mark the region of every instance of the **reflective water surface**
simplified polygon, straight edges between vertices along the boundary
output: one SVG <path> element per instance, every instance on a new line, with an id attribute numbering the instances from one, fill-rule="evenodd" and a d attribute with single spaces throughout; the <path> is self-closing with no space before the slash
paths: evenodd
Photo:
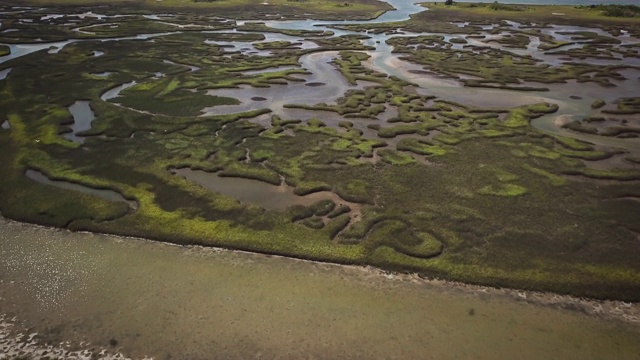
<path id="1" fill-rule="evenodd" d="M 73 115 L 74 123 L 70 125 L 71 132 L 64 135 L 65 138 L 75 142 L 84 143 L 84 137 L 77 135 L 77 134 L 87 130 L 90 130 L 92 121 L 95 119 L 95 115 L 91 109 L 89 101 L 77 101 L 68 107 L 69 112 Z"/>
<path id="2" fill-rule="evenodd" d="M 214 173 L 210 173 L 203 171 L 185 168 L 172 171 L 177 175 L 182 176 L 209 190 L 228 196 L 232 197 L 245 204 L 251 204 L 259 206 L 265 209 L 282 211 L 291 206 L 296 205 L 300 205 L 309 206 L 321 200 L 331 200 L 338 205 L 343 204 L 349 204 L 353 208 L 360 208 L 360 205 L 347 202 L 332 192 L 326 191 L 322 191 L 309 194 L 305 196 L 299 196 L 294 193 L 295 188 L 284 183 L 278 186 L 256 180 L 231 177 L 221 177 Z"/>

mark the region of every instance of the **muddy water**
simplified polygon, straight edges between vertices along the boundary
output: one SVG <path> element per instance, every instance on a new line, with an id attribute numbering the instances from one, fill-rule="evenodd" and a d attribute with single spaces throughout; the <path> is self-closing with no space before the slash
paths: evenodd
<path id="1" fill-rule="evenodd" d="M 371 38 L 362 42 L 376 48 L 368 65 L 372 69 L 410 81 L 419 86 L 418 93 L 438 96 L 445 99 L 481 107 L 509 107 L 545 101 L 560 105 L 559 113 L 534 121 L 532 125 L 542 130 L 582 139 L 587 139 L 580 134 L 565 131 L 554 125 L 557 116 L 572 115 L 579 119 L 591 112 L 588 103 L 571 99 L 571 95 L 579 94 L 588 100 L 606 96 L 611 100 L 637 92 L 638 87 L 637 74 L 624 75 L 630 80 L 616 83 L 617 88 L 609 88 L 604 91 L 602 87 L 573 83 L 549 86 L 550 92 L 525 93 L 503 90 L 463 88 L 459 82 L 423 74 L 418 75 L 412 70 L 421 70 L 420 66 L 400 60 L 385 41 L 391 37 L 422 35 L 411 33 L 397 33 L 392 35 L 384 34 L 368 34 Z M 286 118 L 293 114 L 282 106 L 286 103 L 313 104 L 319 101 L 332 102 L 350 88 L 329 62 L 336 54 L 326 52 L 302 56 L 300 64 L 312 74 L 305 77 L 306 82 L 318 82 L 326 85 L 311 89 L 303 83 L 277 87 L 256 89 L 246 86 L 241 88 L 212 91 L 213 94 L 238 98 L 243 104 L 235 106 L 220 106 L 203 110 L 204 115 L 218 115 L 268 107 L 276 114 Z M 307 20 L 285 21 L 266 21 L 267 25 L 276 28 L 327 31 L 333 31 L 335 37 L 356 32 L 331 28 L 330 24 L 345 24 L 376 23 L 406 20 L 412 14 L 425 10 L 422 6 L 399 0 L 387 0 L 396 10 L 389 11 L 376 19 L 368 21 L 324 21 Z M 0 63 L 39 50 L 50 48 L 49 53 L 55 53 L 68 44 L 81 40 L 71 39 L 60 43 L 11 45 L 12 54 L 0 58 Z M 533 35 L 527 49 L 511 49 L 515 54 L 530 55 L 553 66 L 563 65 L 563 58 L 538 49 L 539 39 Z M 604 30 L 573 26 L 554 26 L 543 29 L 543 33 L 561 40 L 571 40 L 572 35 L 563 32 L 591 31 L 604 36 L 612 36 Z M 254 44 L 242 42 L 206 41 L 214 44 L 232 46 L 234 51 L 263 56 L 270 56 L 272 51 L 255 49 Z M 318 45 L 301 37 L 265 32 L 265 41 L 285 40 L 294 42 L 304 49 L 314 48 Z M 614 145 L 636 152 L 637 141 L 620 141 L 594 136 L 589 141 L 606 146 Z M 456 36 L 466 39 L 470 45 L 487 46 L 502 49 L 503 45 L 486 40 L 502 37 L 510 32 L 502 32 L 498 34 L 489 34 L 486 39 L 476 40 L 464 35 Z M 617 55 L 610 59 L 588 59 L 589 63 L 639 65 L 637 58 L 621 58 Z M 145 39 L 177 33 L 176 32 L 157 34 L 144 34 L 130 37 L 103 39 L 98 41 Z M 638 40 L 625 33 L 617 38 L 624 44 L 631 44 Z M 482 26 L 482 32 L 488 34 L 496 25 Z M 103 100 L 118 93 L 118 88 L 103 95 Z M 522 26 L 515 22 L 507 22 L 512 30 Z M 453 36 L 445 34 L 430 34 L 441 35 L 447 43 Z M 236 30 L 217 30 L 208 32 L 239 32 Z M 573 44 L 566 48 L 580 48 L 582 44 Z M 160 21 L 159 16 L 150 16 L 149 19 Z M 195 72 L 196 67 L 185 65 Z M 311 113 L 306 113 L 305 118 L 312 117 Z M 101 52 L 95 51 L 94 55 L 99 56 Z M 535 86 L 542 84 L 525 84 Z"/>
<path id="2" fill-rule="evenodd" d="M 34 170 L 27 170 L 25 174 L 28 178 L 39 183 L 56 187 L 63 189 L 79 192 L 96 196 L 112 202 L 128 202 L 122 195 L 112 190 L 96 189 L 81 185 L 65 181 L 52 180 L 42 173 Z"/>
<path id="3" fill-rule="evenodd" d="M 134 357 L 152 356 L 158 359 L 335 358 L 463 358 L 486 359 L 508 358 L 529 359 L 561 358 L 568 359 L 636 359 L 640 353 L 640 329 L 630 323 L 599 319 L 580 313 L 519 301 L 505 294 L 411 278 L 397 279 L 366 269 L 308 262 L 292 259 L 200 248 L 174 246 L 138 240 L 38 228 L 1 220 L 0 225 L 0 311 L 11 317 L 16 315 L 37 341 L 50 341 L 54 344 L 66 339 L 75 347 L 82 341 L 90 343 L 85 347 L 106 347 Z M 108 346 L 112 339 L 118 343 L 115 347 Z"/>
<path id="4" fill-rule="evenodd" d="M 497 89 L 464 87 L 456 80 L 434 75 L 411 73 L 416 70 L 424 70 L 421 66 L 401 60 L 398 55 L 391 54 L 390 49 L 387 55 L 371 52 L 372 58 L 363 64 L 373 70 L 389 74 L 411 82 L 419 86 L 417 92 L 423 95 L 429 95 L 471 106 L 486 108 L 508 108 L 547 101 L 549 99 L 538 94 Z"/>
<path id="5" fill-rule="evenodd" d="M 49 43 L 39 44 L 4 44 L 10 47 L 11 53 L 7 55 L 0 57 L 0 64 L 13 59 L 30 54 L 34 52 L 39 51 L 46 49 L 50 49 L 49 52 L 53 53 L 57 52 L 65 46 L 71 43 L 75 42 L 75 40 L 68 40 L 66 41 Z"/>
<path id="6" fill-rule="evenodd" d="M 141 34 L 133 36 L 123 37 L 119 38 L 91 39 L 84 40 L 80 39 L 70 39 L 65 41 L 45 43 L 29 44 L 2 44 L 10 47 L 11 53 L 5 56 L 0 57 L 0 64 L 24 56 L 43 50 L 48 49 L 47 54 L 55 54 L 68 45 L 81 41 L 93 41 L 106 42 L 113 41 L 136 40 L 144 40 L 154 38 L 154 37 L 165 36 L 180 33 L 178 32 L 166 32 L 168 33 L 146 34 Z"/>
<path id="7" fill-rule="evenodd" d="M 552 103 L 560 106 L 558 111 L 533 120 L 531 124 L 538 129 L 549 133 L 558 134 L 586 141 L 600 145 L 621 148 L 634 153 L 640 153 L 640 139 L 620 139 L 572 132 L 561 129 L 556 123 L 558 118 L 563 116 L 578 120 L 591 116 L 601 116 L 598 110 L 592 109 L 590 105 L 595 99 L 603 99 L 609 104 L 622 97 L 631 96 L 636 93 L 640 87 L 640 80 L 637 69 L 620 70 L 620 74 L 628 80 L 612 80 L 616 87 L 610 88 L 605 88 L 596 83 L 579 83 L 573 80 L 560 84 L 547 84 L 527 83 L 526 85 L 547 87 L 550 91 L 544 92 L 529 92 L 495 89 L 463 87 L 457 80 L 444 78 L 440 76 L 421 73 L 417 75 L 416 70 L 423 70 L 422 66 L 401 60 L 399 55 L 391 53 L 392 47 L 385 44 L 380 44 L 375 52 L 370 52 L 371 58 L 363 64 L 376 71 L 392 75 L 417 85 L 417 93 L 424 95 L 430 95 L 467 105 L 486 108 L 507 108 L 544 102 Z M 573 99 L 574 95 L 579 95 L 582 99 Z"/>
<path id="8" fill-rule="evenodd" d="M 183 177 L 207 189 L 233 198 L 245 204 L 253 204 L 269 210 L 284 210 L 289 207 L 295 205 L 300 205 L 309 206 L 321 200 L 331 200 L 338 204 L 351 205 L 352 208 L 360 206 L 344 201 L 332 192 L 324 191 L 314 193 L 304 196 L 299 196 L 293 193 L 295 188 L 284 184 L 278 186 L 255 180 L 231 177 L 221 177 L 214 173 L 210 173 L 198 170 L 184 169 L 175 169 L 175 174 Z"/>

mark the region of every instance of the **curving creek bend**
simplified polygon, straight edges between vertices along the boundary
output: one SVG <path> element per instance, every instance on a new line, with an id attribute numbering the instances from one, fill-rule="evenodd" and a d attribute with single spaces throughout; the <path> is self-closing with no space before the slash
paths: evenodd
<path id="1" fill-rule="evenodd" d="M 0 219 L 0 359 L 29 354 L 35 357 L 89 358 L 93 353 L 105 358 L 249 358 L 472 358 L 485 359 L 598 358 L 637 359 L 640 355 L 640 305 L 615 302 L 597 302 L 556 295 L 504 290 L 426 280 L 410 275 L 391 275 L 372 269 L 318 263 L 286 258 L 208 248 L 176 246 L 142 240 L 42 228 Z M 559 132 L 553 121 L 559 116 L 588 116 L 589 103 L 571 98 L 577 84 L 552 87 L 549 92 L 522 93 L 513 91 L 465 88 L 454 81 L 411 73 L 412 66 L 391 53 L 385 34 L 371 34 L 366 44 L 376 47 L 368 67 L 416 83 L 420 92 L 471 105 L 510 106 L 547 101 L 560 105 L 559 112 L 536 120 L 533 125 L 544 131 Z M 336 53 L 311 53 L 301 58 L 301 66 L 311 73 L 304 79 L 326 85 L 279 91 L 250 88 L 215 90 L 215 95 L 237 97 L 243 104 L 210 108 L 204 114 L 244 111 L 268 106 L 278 115 L 303 118 L 305 112 L 282 107 L 295 94 L 297 103 L 332 102 L 351 87 L 329 63 Z M 638 89 L 638 72 L 632 69 L 618 87 L 603 92 L 597 85 L 579 84 L 582 95 L 594 93 L 608 101 L 630 94 L 629 90 Z M 53 44 L 11 45 L 12 54 L 0 59 L 0 63 L 40 50 L 55 51 L 80 39 Z M 370 22 L 400 21 L 424 8 L 401 1 L 389 1 L 396 9 Z M 304 21 L 268 21 L 267 26 L 293 29 L 324 30 L 326 25 L 338 22 Z M 640 148 L 635 140 L 588 138 L 581 134 L 566 134 L 634 151 Z M 113 99 L 134 82 L 106 91 L 102 100 Z M 77 102 L 71 112 L 93 117 L 89 105 Z M 268 33 L 267 41 L 297 38 Z M 331 29 L 338 36 L 353 32 Z M 83 141 L 74 133 L 67 136 L 73 141 Z M 31 173 L 37 181 L 51 181 Z M 11 76 L 8 69 L 2 77 Z M 250 99 L 267 98 L 265 102 Z M 90 119 L 82 128 L 90 127 Z M 163 36 L 158 34 L 135 37 Z"/>

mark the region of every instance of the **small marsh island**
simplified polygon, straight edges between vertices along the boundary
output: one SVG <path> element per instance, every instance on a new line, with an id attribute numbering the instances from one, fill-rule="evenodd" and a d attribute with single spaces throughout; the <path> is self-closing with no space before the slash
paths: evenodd
<path id="1" fill-rule="evenodd" d="M 140 238 L 182 245 L 198 245 L 346 265 L 368 266 L 394 274 L 407 273 L 466 284 L 625 302 L 640 302 L 640 7 L 632 5 L 532 5 L 429 2 L 415 5 L 409 0 L 264 0 L 150 0 L 128 1 L 84 0 L 8 0 L 0 5 L 0 211 L 5 219 L 67 230 Z"/>

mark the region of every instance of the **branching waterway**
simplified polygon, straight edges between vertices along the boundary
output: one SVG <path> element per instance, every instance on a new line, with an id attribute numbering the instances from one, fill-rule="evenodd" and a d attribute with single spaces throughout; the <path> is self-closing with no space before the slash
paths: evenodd
<path id="1" fill-rule="evenodd" d="M 375 49 L 368 51 L 372 59 L 364 64 L 370 69 L 411 82 L 418 87 L 418 93 L 479 107 L 509 107 L 545 102 L 556 104 L 560 109 L 555 113 L 546 115 L 534 120 L 531 125 L 542 131 L 581 139 L 598 145 L 618 147 L 634 152 L 640 151 L 640 142 L 636 139 L 615 139 L 564 130 L 558 126 L 557 118 L 580 120 L 597 115 L 597 111 L 591 108 L 589 100 L 600 99 L 610 103 L 635 93 L 640 85 L 640 60 L 636 57 L 624 57 L 620 55 L 610 58 L 591 57 L 587 62 L 615 66 L 629 66 L 624 72 L 625 80 L 611 81 L 615 86 L 605 88 L 596 83 L 578 83 L 574 81 L 552 85 L 544 84 L 548 91 L 528 92 L 509 90 L 467 87 L 455 79 L 449 79 L 420 72 L 423 67 L 402 59 L 402 54 L 392 53 L 394 47 L 388 43 L 391 38 L 427 35 L 443 36 L 444 41 L 451 44 L 454 49 L 463 47 L 450 41 L 454 36 L 447 34 L 392 31 L 378 33 L 366 32 L 368 39 L 360 40 L 363 44 Z M 277 115 L 308 119 L 318 115 L 313 112 L 292 111 L 282 107 L 288 103 L 311 105 L 319 102 L 332 103 L 348 90 L 369 86 L 361 81 L 358 86 L 349 86 L 344 79 L 330 63 L 336 56 L 336 52 L 315 52 L 300 58 L 300 66 L 310 74 L 303 77 L 305 81 L 321 84 L 313 88 L 304 88 L 305 84 L 292 84 L 271 88 L 257 88 L 249 86 L 239 88 L 210 91 L 210 95 L 234 97 L 241 101 L 241 105 L 227 106 L 217 106 L 203 109 L 203 115 L 217 115 L 240 112 L 260 108 L 269 108 Z M 331 32 L 335 37 L 347 35 L 362 35 L 362 32 L 346 30 L 340 27 L 351 25 L 378 24 L 408 20 L 410 16 L 425 10 L 422 6 L 399 0 L 388 0 L 395 9 L 387 12 L 375 19 L 367 21 L 328 21 L 306 20 L 285 21 L 275 20 L 263 22 L 269 27 L 275 29 Z M 505 48 L 502 44 L 490 41 L 510 36 L 508 32 L 493 33 L 499 24 L 482 25 L 482 31 L 469 35 L 455 35 L 469 46 L 507 50 L 513 54 L 532 58 L 552 66 L 562 66 L 573 63 L 558 53 L 541 51 L 539 38 L 531 35 L 529 45 L 523 49 Z M 541 29 L 542 36 L 548 36 L 559 42 L 568 42 L 563 50 L 583 49 L 584 43 L 573 40 L 579 33 L 590 32 L 600 36 L 616 37 L 604 30 L 577 26 L 554 25 Z M 96 41 L 91 39 L 70 39 L 66 41 L 38 44 L 8 44 L 12 53 L 0 58 L 0 63 L 46 49 L 51 53 L 56 53 L 69 44 L 82 41 Z M 204 43 L 226 47 L 228 51 L 259 56 L 270 56 L 272 51 L 255 49 L 254 43 L 211 40 Z M 312 49 L 318 46 L 304 37 L 265 32 L 262 42 L 287 41 L 299 44 L 299 49 Z M 98 41 L 145 40 L 181 32 L 177 31 L 172 33 L 145 34 L 116 38 L 105 38 Z M 136 84 L 128 83 L 110 90 L 102 96 L 103 101 L 114 98 L 123 90 Z M 617 36 L 621 46 L 633 45 L 640 41 L 629 34 Z M 522 30 L 523 25 L 509 20 L 510 31 Z M 172 16 L 168 14 L 161 17 L 146 17 L 163 24 L 168 24 L 163 20 Z M 217 34 L 223 30 L 206 30 L 202 33 Z M 539 87 L 539 83 L 525 82 L 524 85 Z M 110 17 L 98 14 L 90 14 L 104 20 Z M 241 34 L 244 32 L 233 29 L 232 33 Z M 193 71 L 197 71 L 197 67 L 186 65 Z M 245 21 L 238 21 L 236 25 L 244 25 Z M 461 28 L 470 24 L 461 22 Z M 251 70 L 244 75 L 252 75 Z"/>
<path id="2" fill-rule="evenodd" d="M 464 358 L 487 359 L 598 358 L 635 359 L 640 353 L 640 305 L 620 302 L 597 302 L 556 295 L 479 287 L 424 279 L 411 275 L 393 275 L 369 268 L 334 265 L 286 258 L 208 248 L 170 245 L 143 240 L 49 229 L 0 220 L 0 359 L 26 355 L 71 358 L 106 357 L 211 359 L 282 358 Z M 640 152 L 639 140 L 602 137 L 563 130 L 557 123 L 592 116 L 591 100 L 597 98 L 609 103 L 638 91 L 638 58 L 597 59 L 602 65 L 628 65 L 623 79 L 611 80 L 615 87 L 604 88 L 595 83 L 545 84 L 549 91 L 520 91 L 462 86 L 460 79 L 425 72 L 425 67 L 406 60 L 388 41 L 393 38 L 426 35 L 441 36 L 446 44 L 454 38 L 450 34 L 393 32 L 367 33 L 361 44 L 368 46 L 366 68 L 413 83 L 416 93 L 476 107 L 503 108 L 547 102 L 559 105 L 559 111 L 536 119 L 532 125 L 545 132 L 568 135 L 600 145 Z M 241 72 L 246 77 L 273 72 L 296 70 L 296 82 L 265 87 L 243 86 L 207 90 L 207 95 L 239 99 L 240 104 L 204 107 L 200 116 L 223 115 L 267 108 L 284 119 L 309 120 L 321 112 L 284 105 L 333 104 L 348 91 L 366 89 L 370 82 L 349 83 L 335 67 L 338 51 L 313 51 L 319 46 L 307 37 L 264 32 L 264 40 L 253 42 L 208 40 L 204 43 L 225 47 L 226 52 L 269 57 L 273 52 L 255 47 L 257 42 L 290 42 L 309 52 L 299 58 L 299 64 Z M 344 201 L 331 191 L 319 191 L 304 197 L 296 195 L 288 184 L 270 185 L 246 179 L 220 178 L 214 173 L 182 168 L 173 172 L 206 188 L 267 209 L 282 210 L 293 204 L 307 205 L 328 198 L 358 214 L 358 205 Z M 395 9 L 371 21 L 268 21 L 264 24 L 273 29 L 326 31 L 337 37 L 364 33 L 335 27 L 403 21 L 425 8 L 402 0 L 388 0 Z M 0 58 L 0 64 L 40 51 L 45 57 L 78 42 L 146 40 L 180 33 L 186 25 L 176 25 L 176 32 L 98 39 L 73 39 L 48 43 L 9 44 L 10 54 Z M 75 123 L 64 137 L 81 144 L 95 117 L 89 101 L 78 99 L 67 107 Z M 30 169 L 25 175 L 32 180 L 55 187 L 95 195 L 113 202 L 127 201 L 120 193 L 47 178 L 44 174 Z M 532 37 L 527 48 L 512 50 L 513 54 L 533 57 L 550 66 L 562 66 L 562 56 L 539 51 L 539 39 Z M 118 102 L 130 90 L 152 78 L 113 82 L 110 89 L 103 89 L 99 100 Z M 572 40 L 566 32 L 594 31 L 599 36 L 613 36 L 603 30 L 578 27 L 551 26 L 541 32 L 559 40 Z M 114 18 L 88 12 L 73 17 L 91 16 L 106 23 L 74 28 L 78 35 L 91 35 Z M 501 50 L 503 45 L 465 35 L 455 36 L 468 44 Z M 369 138 L 377 138 L 376 131 L 352 117 L 353 125 Z M 337 128 L 343 117 L 322 111 L 324 124 Z M 202 68 L 192 65 L 160 60 L 185 72 L 196 73 Z M 383 122 L 397 115 L 397 110 L 388 106 L 377 117 Z M 146 16 L 148 20 L 170 25 L 171 14 Z M 10 67 L 0 70 L 0 81 L 15 75 Z M 623 45 L 640 42 L 628 34 L 619 37 Z M 96 77 L 110 78 L 117 70 L 92 73 Z M 96 49 L 90 53 L 100 62 L 106 52 Z M 496 25 L 486 25 L 479 33 L 489 36 Z M 2 119 L 2 131 L 12 131 L 10 121 Z M 265 116 L 252 119 L 256 122 L 270 122 Z M 570 44 L 565 50 L 582 48 L 579 44 Z M 393 146 L 402 135 L 386 141 Z M 151 111 L 120 107 L 152 115 Z M 508 22 L 514 31 L 522 24 Z M 216 34 L 220 30 L 202 30 L 206 34 Z M 155 80 L 165 77 L 164 73 L 156 73 Z M 269 197 L 279 193 L 278 202 Z M 233 33 L 248 34 L 234 28 Z"/>

